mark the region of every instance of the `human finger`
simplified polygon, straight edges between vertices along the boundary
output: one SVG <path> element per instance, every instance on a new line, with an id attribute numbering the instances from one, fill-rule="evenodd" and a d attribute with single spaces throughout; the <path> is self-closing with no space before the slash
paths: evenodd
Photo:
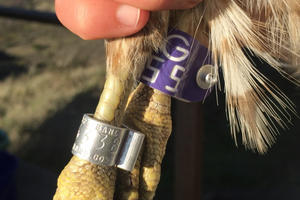
<path id="1" fill-rule="evenodd" d="M 141 9 L 113 1 L 109 0 L 56 0 L 55 3 L 56 13 L 61 23 L 65 26 L 70 30 L 84 39 L 91 39 L 108 38 L 119 37 L 132 34 L 138 32 L 146 23 L 149 17 L 149 13 Z"/>
<path id="2" fill-rule="evenodd" d="M 152 1 L 146 0 L 114 0 L 121 3 L 123 3 L 146 10 L 161 10 L 180 9 L 186 9 L 191 8 L 198 4 L 198 3 L 202 1 L 203 0 L 150 0 Z"/>

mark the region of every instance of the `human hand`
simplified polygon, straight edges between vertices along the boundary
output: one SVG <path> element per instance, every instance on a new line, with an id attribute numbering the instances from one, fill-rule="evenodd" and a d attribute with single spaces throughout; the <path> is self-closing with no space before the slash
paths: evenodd
<path id="1" fill-rule="evenodd" d="M 203 0 L 55 0 L 55 6 L 57 15 L 62 24 L 74 33 L 84 39 L 89 39 L 111 38 L 125 36 L 133 34 L 137 32 L 144 27 L 148 20 L 150 11 L 172 9 L 184 9 L 192 7 Z"/>

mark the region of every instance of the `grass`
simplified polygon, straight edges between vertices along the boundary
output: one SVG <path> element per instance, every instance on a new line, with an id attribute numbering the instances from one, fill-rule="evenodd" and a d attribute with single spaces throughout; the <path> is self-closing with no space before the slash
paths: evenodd
<path id="1" fill-rule="evenodd" d="M 0 28 L 0 51 L 7 59 L 0 59 L 0 70 L 4 69 L 4 65 L 9 66 L 7 75 L 0 79 L 0 128 L 5 130 L 9 135 L 11 142 L 9 150 L 16 153 L 26 145 L 32 134 L 43 122 L 65 106 L 76 96 L 92 89 L 99 91 L 103 84 L 105 75 L 104 58 L 105 53 L 104 48 L 103 41 L 84 41 L 74 35 L 64 28 L 60 27 L 0 18 Z"/>
<path id="2" fill-rule="evenodd" d="M 13 6 L 22 7 L 28 9 L 32 9 L 48 11 L 54 11 L 54 0 L 8 0 L 10 1 L 4 0 L 0 0 L 0 5 L 5 6 Z"/>

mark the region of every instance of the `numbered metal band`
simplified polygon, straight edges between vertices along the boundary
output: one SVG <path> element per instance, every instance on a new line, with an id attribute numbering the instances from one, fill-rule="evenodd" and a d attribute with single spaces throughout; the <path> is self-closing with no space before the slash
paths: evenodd
<path id="1" fill-rule="evenodd" d="M 129 130 L 128 135 L 123 147 L 123 151 L 121 152 L 117 166 L 118 167 L 124 169 L 131 169 L 127 171 L 131 171 L 133 168 L 135 164 L 138 157 L 140 151 L 142 147 L 142 143 L 144 139 L 145 135 L 141 133 L 137 132 L 133 130 Z"/>
<path id="2" fill-rule="evenodd" d="M 173 29 L 169 31 L 166 44 L 161 49 L 161 51 L 153 53 L 151 59 L 149 59 L 141 76 L 141 82 L 142 82 L 169 95 L 181 100 L 189 102 L 195 102 L 200 101 L 210 92 L 212 87 L 217 81 L 217 76 L 216 69 L 211 60 L 210 53 L 207 48 L 202 45 L 190 35 L 179 30 Z"/>
<path id="3" fill-rule="evenodd" d="M 75 142 L 72 149 L 72 153 L 78 157 L 85 160 L 98 165 L 111 166 L 116 166 L 125 170 L 130 171 L 132 170 L 134 166 L 141 148 L 144 139 L 144 135 L 138 132 L 124 128 L 115 127 L 99 121 L 93 118 L 91 114 L 85 114 L 83 118 L 77 134 Z"/>

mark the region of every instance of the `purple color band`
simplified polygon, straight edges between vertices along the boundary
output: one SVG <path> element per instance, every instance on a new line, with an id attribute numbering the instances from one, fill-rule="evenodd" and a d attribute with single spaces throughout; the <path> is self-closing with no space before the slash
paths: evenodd
<path id="1" fill-rule="evenodd" d="M 196 40 L 188 34 L 178 30 L 174 29 L 169 31 L 166 45 L 158 53 L 154 52 L 152 58 L 147 63 L 144 72 L 142 73 L 141 82 L 142 82 L 169 95 L 184 101 L 193 102 L 201 101 L 207 94 L 208 90 L 200 88 L 197 84 L 196 79 L 197 72 L 203 65 L 212 64 L 210 56 L 207 48 L 203 46 Z"/>

